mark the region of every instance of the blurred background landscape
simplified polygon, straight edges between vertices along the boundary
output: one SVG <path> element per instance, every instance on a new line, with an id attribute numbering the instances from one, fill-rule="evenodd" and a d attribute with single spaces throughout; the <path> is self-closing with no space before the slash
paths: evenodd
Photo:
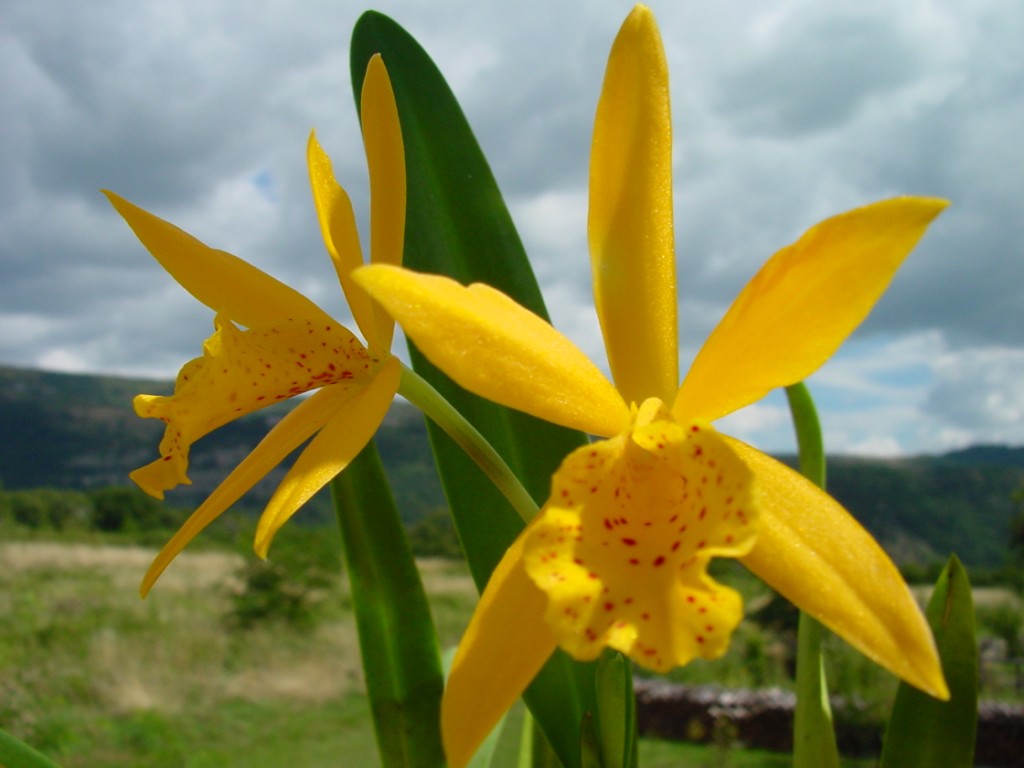
<path id="1" fill-rule="evenodd" d="M 134 417 L 130 404 L 133 394 L 170 392 L 171 383 L 0 367 L 0 716 L 0 725 L 70 767 L 172 766 L 375 765 L 377 761 L 362 683 L 357 641 L 328 497 L 317 497 L 279 535 L 266 563 L 250 554 L 255 521 L 284 467 L 219 519 L 174 563 L 145 602 L 137 596 L 138 583 L 154 552 L 197 504 L 255 444 L 282 412 L 270 409 L 226 426 L 197 444 L 191 457 L 193 485 L 174 491 L 163 504 L 129 486 L 126 473 L 153 458 L 163 425 Z M 983 698 L 1008 704 L 1024 702 L 1021 589 L 1024 561 L 1021 490 L 1024 486 L 1024 448 L 979 446 L 947 454 L 890 459 L 832 457 L 829 464 L 829 489 L 881 540 L 923 599 L 950 552 L 966 563 L 974 583 L 981 642 Z M 462 562 L 431 460 L 422 416 L 398 401 L 376 438 L 425 580 L 443 647 L 456 644 L 477 597 Z M 775 691 L 791 689 L 796 612 L 737 564 L 720 563 L 717 574 L 745 593 L 748 614 L 724 659 L 697 663 L 670 675 L 673 682 Z M 896 687 L 893 679 L 840 642 L 830 638 L 830 681 L 847 701 L 841 716 L 866 737 L 849 765 L 868 765 Z M 746 749 L 734 732 L 693 722 L 691 745 L 644 739 L 644 766 L 786 766 L 786 755 Z M 519 732 L 513 723 L 505 737 L 515 743 Z"/>

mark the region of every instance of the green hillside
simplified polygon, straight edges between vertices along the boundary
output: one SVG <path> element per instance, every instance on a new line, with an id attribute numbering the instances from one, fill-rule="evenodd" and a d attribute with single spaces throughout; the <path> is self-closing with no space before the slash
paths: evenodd
<path id="1" fill-rule="evenodd" d="M 174 388 L 170 382 L 47 372 L 0 366 L 0 488 L 11 490 L 47 487 L 84 490 L 129 484 L 128 472 L 156 458 L 163 427 L 158 420 L 137 418 L 132 409 L 132 399 L 137 393 L 166 394 Z M 411 521 L 444 506 L 443 493 L 429 458 L 429 445 L 420 413 L 406 403 L 395 402 L 376 439 L 404 517 Z M 189 475 L 193 483 L 167 493 L 167 503 L 180 507 L 195 507 L 238 464 L 280 418 L 289 406 L 274 406 L 227 425 L 199 441 L 191 450 Z M 253 513 L 261 510 L 291 463 L 287 463 L 270 474 L 239 503 Z M 331 519 L 328 498 L 324 491 L 305 508 L 300 518 L 308 523 Z"/>
<path id="2" fill-rule="evenodd" d="M 829 466 L 829 489 L 901 562 L 932 563 L 954 551 L 968 564 L 992 568 L 1002 564 L 1008 556 L 1008 527 L 1015 510 L 1010 495 L 1024 484 L 1024 448 L 981 446 L 941 456 L 885 460 L 832 457 Z M 64 374 L 0 367 L 0 487 L 10 490 L 44 487 L 85 490 L 127 484 L 127 472 L 155 458 L 162 424 L 133 416 L 131 397 L 140 392 L 161 394 L 171 390 L 171 383 L 107 377 Z M 431 462 L 425 428 L 420 414 L 404 402 L 396 402 L 376 438 L 405 520 L 414 521 L 443 506 L 443 495 Z M 216 431 L 193 447 L 190 475 L 194 484 L 167 495 L 171 505 L 193 507 L 235 466 L 272 426 L 282 412 L 279 408 L 260 412 Z M 248 494 L 242 505 L 254 512 L 260 510 L 284 473 L 283 467 Z M 299 517 L 314 522 L 330 518 L 326 497 L 320 496 Z"/>

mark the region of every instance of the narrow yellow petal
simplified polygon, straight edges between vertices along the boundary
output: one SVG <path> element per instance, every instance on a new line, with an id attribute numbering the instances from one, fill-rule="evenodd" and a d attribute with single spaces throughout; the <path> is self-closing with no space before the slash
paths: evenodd
<path id="1" fill-rule="evenodd" d="M 742 601 L 736 592 L 715 582 L 705 570 L 713 556 L 736 557 L 750 552 L 757 532 L 757 511 L 752 498 L 752 474 L 710 425 L 680 425 L 664 417 L 609 440 L 596 442 L 570 453 L 554 476 L 551 497 L 530 528 L 523 555 L 525 570 L 550 599 L 545 616 L 561 647 L 576 659 L 592 660 L 610 645 L 643 666 L 662 673 L 697 658 L 717 658 L 725 652 L 732 632 L 742 617 Z"/>
<path id="2" fill-rule="evenodd" d="M 367 444 L 379 427 L 397 391 L 401 367 L 397 358 L 389 357 L 381 366 L 376 375 L 341 408 L 304 450 L 281 482 L 260 518 L 255 539 L 255 552 L 265 558 L 271 542 L 278 531 L 300 507 L 344 469 Z"/>
<path id="3" fill-rule="evenodd" d="M 354 214 L 350 199 L 345 191 L 336 181 L 330 159 L 317 140 L 315 133 L 311 133 L 307 146 L 307 162 L 313 198 L 324 242 L 337 274 L 354 319 L 370 348 L 385 350 L 390 349 L 390 337 L 378 338 L 373 302 L 366 292 L 351 279 L 351 272 L 364 263 Z"/>
<path id="4" fill-rule="evenodd" d="M 546 598 L 525 573 L 521 561 L 524 535 L 520 535 L 509 549 L 493 573 L 459 645 L 449 676 L 442 703 L 442 736 L 450 768 L 463 768 L 492 729 L 523 692 L 556 648 L 555 640 L 543 620 Z"/>
<path id="5" fill-rule="evenodd" d="M 159 577 L 173 560 L 201 531 L 263 478 L 289 454 L 323 427 L 352 395 L 352 391 L 339 387 L 329 387 L 315 393 L 287 414 L 260 442 L 194 512 L 162 549 L 146 573 L 141 586 L 141 594 L 144 598 Z"/>
<path id="6" fill-rule="evenodd" d="M 669 403 L 678 386 L 678 364 L 672 182 L 672 141 L 667 64 L 653 13 L 645 6 L 637 6 L 625 21 L 613 45 L 598 106 L 590 162 L 590 195 L 588 228 L 596 306 L 615 383 L 627 402 L 639 403 L 651 396 Z"/>
<path id="7" fill-rule="evenodd" d="M 237 257 L 223 251 L 212 249 L 174 225 L 132 204 L 111 192 L 105 191 L 106 196 L 157 261 L 191 294 L 202 303 L 243 326 L 251 326 L 283 319 L 300 317 L 326 319 L 327 315 L 305 296 Z"/>
<path id="8" fill-rule="evenodd" d="M 189 362 L 181 369 L 172 396 L 139 395 L 134 400 L 135 411 L 140 417 L 161 419 L 167 426 L 160 447 L 161 458 L 132 474 L 132 478 L 148 493 L 161 499 L 164 491 L 186 482 L 189 450 L 194 442 L 215 429 L 244 415 L 305 392 L 329 385 L 357 389 L 373 374 L 378 364 L 354 335 L 325 315 L 323 320 L 289 319 L 241 330 L 220 314 L 215 320 L 216 333 L 204 343 L 204 355 Z"/>
<path id="9" fill-rule="evenodd" d="M 360 268 L 354 277 L 402 326 L 406 334 L 431 361 L 464 388 L 483 397 L 560 425 L 607 437 L 623 431 L 629 422 L 629 411 L 618 392 L 580 350 L 545 321 L 519 305 L 504 294 L 480 283 L 465 287 L 446 277 L 422 274 L 394 266 L 377 265 Z"/>
<path id="10" fill-rule="evenodd" d="M 932 635 L 920 609 L 892 561 L 866 531 L 836 501 L 793 470 L 731 437 L 728 442 L 755 474 L 760 498 L 761 526 L 755 547 L 741 562 L 790 601 L 834 631 L 861 652 L 907 682 L 938 698 L 949 698 Z"/>
<path id="11" fill-rule="evenodd" d="M 947 202 L 936 199 L 907 197 L 883 201 L 827 219 L 808 230 L 798 241 L 776 253 L 744 288 L 702 348 L 681 387 L 672 410 L 677 419 L 714 420 L 760 399 L 773 389 L 803 380 L 820 367 L 868 314 L 888 286 L 897 269 Z"/>
<path id="12" fill-rule="evenodd" d="M 371 263 L 400 265 L 403 255 L 406 199 L 406 177 L 403 141 L 397 106 L 389 78 L 381 57 L 378 53 L 370 59 L 365 75 L 361 95 L 360 118 L 369 171 L 371 203 Z M 394 329 L 394 321 L 378 306 L 376 310 L 377 333 L 389 347 Z"/>

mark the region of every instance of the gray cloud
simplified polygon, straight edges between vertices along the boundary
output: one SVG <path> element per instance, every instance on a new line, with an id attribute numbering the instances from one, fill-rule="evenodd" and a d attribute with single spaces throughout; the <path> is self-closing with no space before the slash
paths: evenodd
<path id="1" fill-rule="evenodd" d="M 254 10 L 230 0 L 85 4 L 42 0 L 9 4 L 0 23 L 0 89 L 6 103 L 0 145 L 0 363 L 168 375 L 198 351 L 211 326 L 211 313 L 185 294 L 151 261 L 97 191 L 109 187 L 219 247 L 236 253 L 294 285 L 344 321 L 349 319 L 317 232 L 305 177 L 304 150 L 308 129 L 315 127 L 365 223 L 366 173 L 347 73 L 347 38 L 361 8 L 320 0 L 301 6 L 275 0 Z M 822 217 L 881 197 L 909 193 L 946 196 L 954 203 L 909 261 L 857 340 L 937 333 L 945 355 L 985 354 L 991 365 L 984 386 L 995 393 L 1024 342 L 1024 217 L 1019 138 L 1024 114 L 1024 8 L 1015 4 L 843 2 L 824 4 L 803 0 L 773 8 L 742 0 L 714 4 L 668 3 L 656 8 L 670 63 L 676 144 L 676 194 L 683 358 L 689 359 L 737 291 L 767 257 Z M 610 0 L 572 7 L 531 0 L 512 8 L 459 0 L 437 3 L 394 0 L 377 6 L 408 28 L 434 56 L 463 104 L 521 227 L 557 324 L 598 360 L 602 352 L 590 300 L 584 228 L 590 131 L 608 47 L 631 3 Z M 938 363 L 916 398 L 898 400 L 908 426 L 896 439 L 905 451 L 927 441 L 909 426 L 916 417 L 933 430 L 968 428 L 952 404 L 960 384 Z M 746 417 L 751 429 L 785 429 L 767 405 Z M 1015 435 L 976 414 L 974 438 Z M 893 445 L 849 432 L 845 445 Z M 894 423 L 891 412 L 872 424 Z"/>

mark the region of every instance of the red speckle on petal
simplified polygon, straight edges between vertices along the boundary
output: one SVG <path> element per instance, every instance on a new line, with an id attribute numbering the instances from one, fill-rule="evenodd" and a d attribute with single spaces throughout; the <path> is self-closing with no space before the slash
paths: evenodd
<path id="1" fill-rule="evenodd" d="M 621 539 L 622 543 L 628 546 L 636 546 L 637 542 L 636 540 L 632 538 L 625 537 Z"/>
<path id="2" fill-rule="evenodd" d="M 663 556 L 659 556 L 653 561 L 653 565 L 656 567 L 663 565 L 665 561 L 665 557 Z"/>

